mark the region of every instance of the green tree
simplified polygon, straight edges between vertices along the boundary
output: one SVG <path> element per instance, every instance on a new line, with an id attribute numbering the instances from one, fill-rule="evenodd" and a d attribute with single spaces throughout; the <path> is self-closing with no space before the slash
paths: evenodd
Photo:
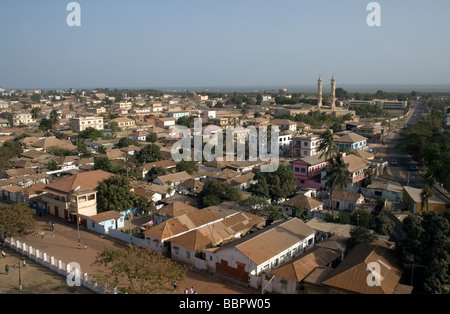
<path id="1" fill-rule="evenodd" d="M 413 285 L 417 288 L 427 293 L 435 294 L 444 292 L 444 286 L 449 284 L 450 248 L 450 225 L 448 215 L 440 215 L 434 212 L 424 211 L 421 216 L 413 215 L 407 216 L 403 221 L 403 226 L 404 236 L 400 238 L 396 241 L 396 251 L 401 262 L 414 271 L 414 280 Z"/>
<path id="2" fill-rule="evenodd" d="M 140 196 L 135 196 L 134 204 L 134 208 L 135 207 L 141 210 L 145 213 L 147 214 L 151 212 L 153 207 L 154 203 L 153 201 L 143 196 L 139 195 Z"/>
<path id="3" fill-rule="evenodd" d="M 333 138 L 333 134 L 330 129 L 328 129 L 320 135 L 318 151 L 320 158 L 325 157 L 326 160 L 330 160 L 337 156 L 339 153 L 339 149 Z"/>
<path id="4" fill-rule="evenodd" d="M 373 230 L 377 233 L 381 235 L 384 235 L 389 236 L 392 232 L 394 230 L 395 224 L 386 214 L 382 213 L 381 213 L 373 218 Z"/>
<path id="5" fill-rule="evenodd" d="M 347 99 L 348 95 L 348 92 L 342 88 L 336 88 L 336 91 L 335 91 L 337 99 L 342 100 L 343 100 Z"/>
<path id="6" fill-rule="evenodd" d="M 372 228 L 374 221 L 374 217 L 369 211 L 362 209 L 356 209 L 350 216 L 350 223 L 355 226 L 361 226 L 370 229 Z"/>
<path id="7" fill-rule="evenodd" d="M 127 147 L 131 145 L 137 146 L 141 146 L 138 140 L 135 140 L 128 137 L 124 137 L 120 138 L 117 144 L 117 147 L 120 148 Z"/>
<path id="8" fill-rule="evenodd" d="M 354 226 L 350 232 L 350 238 L 347 239 L 347 246 L 349 250 L 360 244 L 372 244 L 377 238 L 377 236 L 373 234 L 370 230 L 364 227 L 360 226 Z"/>
<path id="9" fill-rule="evenodd" d="M 96 170 L 102 170 L 108 172 L 113 172 L 113 165 L 111 160 L 107 157 L 98 157 L 94 159 L 94 165 L 93 169 Z"/>
<path id="10" fill-rule="evenodd" d="M 263 100 L 263 96 L 261 94 L 257 94 L 256 99 L 256 105 L 259 106 L 260 106 Z"/>
<path id="11" fill-rule="evenodd" d="M 166 175 L 167 173 L 166 169 L 162 167 L 152 167 L 148 172 L 146 176 L 150 182 L 156 179 L 157 177 Z"/>
<path id="12" fill-rule="evenodd" d="M 156 133 L 149 133 L 146 137 L 146 142 L 154 143 L 158 141 L 158 137 Z"/>
<path id="13" fill-rule="evenodd" d="M 155 144 L 151 144 L 144 146 L 136 155 L 137 161 L 142 164 L 159 161 L 164 159 L 164 157 L 160 150 L 159 146 Z"/>
<path id="14" fill-rule="evenodd" d="M 53 171 L 61 169 L 61 165 L 55 160 L 51 159 L 47 164 L 47 169 L 51 171 Z"/>
<path id="15" fill-rule="evenodd" d="M 103 138 L 104 136 L 103 132 L 92 127 L 89 127 L 82 131 L 78 134 L 78 138 L 82 140 L 96 140 L 100 138 Z"/>
<path id="16" fill-rule="evenodd" d="M 97 255 L 94 265 L 99 266 L 95 276 L 99 282 L 106 283 L 108 287 L 117 287 L 120 292 L 128 294 L 136 294 L 167 293 L 173 291 L 173 281 L 181 281 L 185 278 L 188 268 L 180 265 L 167 258 L 161 253 L 145 248 L 129 245 L 128 249 L 106 248 Z"/>
<path id="17" fill-rule="evenodd" d="M 337 188 L 341 189 L 341 190 L 351 184 L 352 182 L 351 174 L 348 169 L 348 164 L 346 164 L 341 154 L 338 154 L 334 159 L 330 159 L 326 169 L 329 174 L 328 180 L 326 185 L 330 192 L 330 207 L 333 211 L 332 201 L 332 197 L 333 191 Z"/>
<path id="18" fill-rule="evenodd" d="M 114 121 L 109 124 L 109 126 L 110 130 L 115 133 L 119 132 L 123 131 L 122 130 L 119 126 L 118 122 Z"/>
<path id="19" fill-rule="evenodd" d="M 262 174 L 258 173 L 257 173 L 253 179 L 257 182 L 255 183 L 250 185 L 249 189 L 248 187 L 248 192 L 253 194 L 253 195 L 265 198 L 269 198 L 270 197 L 269 192 L 269 187 L 265 178 Z"/>
<path id="20" fill-rule="evenodd" d="M 189 161 L 181 160 L 181 161 L 177 163 L 176 168 L 177 172 L 181 172 L 185 171 L 191 175 L 199 170 L 199 167 L 196 161 L 193 160 Z"/>
<path id="21" fill-rule="evenodd" d="M 207 180 L 200 194 L 200 199 L 203 207 L 208 207 L 213 201 L 217 206 L 217 201 L 220 200 L 220 202 L 225 201 L 239 201 L 241 198 L 238 190 L 230 186 L 226 182 L 215 180 Z"/>
<path id="22" fill-rule="evenodd" d="M 421 209 L 423 210 L 426 205 L 427 212 L 429 209 L 429 200 L 434 194 L 434 190 L 435 180 L 429 169 L 426 169 L 424 176 L 424 186 L 420 194 L 421 200 Z"/>
<path id="23" fill-rule="evenodd" d="M 289 195 L 295 191 L 295 178 L 292 171 L 284 165 L 280 165 L 276 171 L 272 172 L 266 172 L 255 175 L 255 179 L 257 183 L 250 186 L 249 191 L 250 192 L 258 196 L 270 198 L 273 202 L 277 202 L 280 200 L 285 198 Z"/>
<path id="24" fill-rule="evenodd" d="M 0 230 L 2 235 L 5 231 L 9 236 L 23 236 L 30 233 L 34 231 L 36 227 L 36 223 L 33 217 L 34 211 L 28 206 L 24 204 L 17 204 L 13 205 L 5 206 L 0 207 Z"/>
<path id="25" fill-rule="evenodd" d="M 108 210 L 122 211 L 127 210 L 133 207 L 135 203 L 135 194 L 131 192 L 132 187 L 128 178 L 120 175 L 116 175 L 105 180 L 101 183 L 97 189 L 97 200 L 98 208 L 102 211 L 110 211 Z"/>

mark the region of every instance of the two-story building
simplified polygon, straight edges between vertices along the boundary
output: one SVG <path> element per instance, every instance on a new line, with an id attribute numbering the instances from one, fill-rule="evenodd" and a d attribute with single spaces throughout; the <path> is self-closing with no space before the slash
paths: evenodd
<path id="1" fill-rule="evenodd" d="M 120 117 L 109 121 L 109 125 L 111 125 L 112 122 L 116 122 L 117 123 L 119 128 L 124 129 L 132 128 L 135 127 L 136 123 L 136 121 L 132 119 L 124 117 Z"/>
<path id="2" fill-rule="evenodd" d="M 167 115 L 169 117 L 177 119 L 177 120 L 182 117 L 187 117 L 189 116 L 189 112 L 187 111 L 174 111 L 172 112 L 168 112 Z"/>
<path id="3" fill-rule="evenodd" d="M 304 157 L 293 162 L 293 173 L 296 179 L 295 184 L 297 188 L 313 188 L 317 190 L 322 190 L 321 177 L 321 172 L 329 163 L 324 156 L 320 157 L 321 156 L 317 154 L 312 156 Z"/>
<path id="4" fill-rule="evenodd" d="M 66 220 L 75 221 L 78 214 L 81 221 L 85 221 L 87 217 L 92 216 L 97 214 L 97 195 L 96 188 L 105 180 L 113 176 L 113 174 L 100 170 L 94 171 L 82 172 L 53 182 L 47 185 L 43 190 L 46 194 L 42 194 L 42 199 L 49 214 L 62 218 Z"/>
<path id="5" fill-rule="evenodd" d="M 363 149 L 363 150 L 367 149 L 367 138 L 360 135 L 356 133 L 351 132 L 349 133 L 344 135 L 340 137 L 335 139 L 335 143 L 337 144 L 339 148 L 352 150 L 359 149 Z"/>
<path id="6" fill-rule="evenodd" d="M 320 143 L 320 136 L 312 134 L 308 134 L 303 136 L 297 136 L 293 137 L 292 142 L 292 156 L 300 158 L 304 157 L 311 156 L 318 154 L 318 150 Z"/>
<path id="7" fill-rule="evenodd" d="M 88 128 L 93 128 L 97 130 L 103 130 L 104 128 L 104 122 L 103 117 L 98 116 L 88 116 L 90 117 L 84 116 L 85 117 L 80 116 L 70 119 L 70 127 L 73 132 L 80 132 L 85 130 Z"/>

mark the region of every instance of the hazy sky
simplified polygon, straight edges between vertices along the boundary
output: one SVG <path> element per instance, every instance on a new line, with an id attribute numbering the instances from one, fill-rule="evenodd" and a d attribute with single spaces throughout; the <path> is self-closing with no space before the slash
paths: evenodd
<path id="1" fill-rule="evenodd" d="M 381 27 L 369 27 L 365 21 L 369 13 L 366 8 L 370 0 L 130 0 L 78 0 L 81 7 L 81 27 L 69 27 L 66 22 L 68 0 L 0 0 L 0 86 L 7 88 L 58 88 L 133 87 L 154 88 L 172 86 L 241 86 L 314 84 L 320 74 L 328 84 L 333 72 L 340 84 L 450 84 L 450 0 L 393 0 L 377 1 L 381 7 Z"/>

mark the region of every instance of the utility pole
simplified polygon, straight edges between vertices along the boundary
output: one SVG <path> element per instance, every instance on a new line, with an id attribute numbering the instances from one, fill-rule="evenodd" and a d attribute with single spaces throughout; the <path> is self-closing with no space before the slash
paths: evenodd
<path id="1" fill-rule="evenodd" d="M 22 291 L 21 275 L 21 269 L 20 265 L 21 263 L 19 259 L 18 263 L 19 275 L 19 290 Z"/>

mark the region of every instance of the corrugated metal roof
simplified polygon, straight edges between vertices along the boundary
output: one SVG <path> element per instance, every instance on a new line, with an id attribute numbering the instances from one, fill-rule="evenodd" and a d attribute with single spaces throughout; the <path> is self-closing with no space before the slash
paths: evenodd
<path id="1" fill-rule="evenodd" d="M 258 265 L 259 265 L 292 246 L 301 241 L 315 232 L 315 230 L 306 225 L 304 222 L 297 218 L 292 218 L 287 221 L 280 224 L 268 230 L 264 230 L 256 236 L 240 244 L 236 245 L 236 249 L 237 249 Z"/>
<path id="2" fill-rule="evenodd" d="M 370 245 L 358 245 L 344 258 L 343 262 L 336 267 L 329 275 L 327 279 L 323 283 L 326 285 L 340 289 L 363 294 L 393 294 L 403 273 L 396 261 L 393 251 L 385 247 Z M 380 267 L 380 274 L 381 276 L 380 285 L 369 285 L 367 282 L 372 280 L 372 274 L 367 265 L 373 262 L 377 262 Z"/>
<path id="3" fill-rule="evenodd" d="M 326 266 L 341 256 L 339 252 L 329 249 L 321 247 L 314 247 L 288 263 L 272 271 L 274 275 L 299 282 L 303 281 L 316 267 L 322 266 Z"/>

